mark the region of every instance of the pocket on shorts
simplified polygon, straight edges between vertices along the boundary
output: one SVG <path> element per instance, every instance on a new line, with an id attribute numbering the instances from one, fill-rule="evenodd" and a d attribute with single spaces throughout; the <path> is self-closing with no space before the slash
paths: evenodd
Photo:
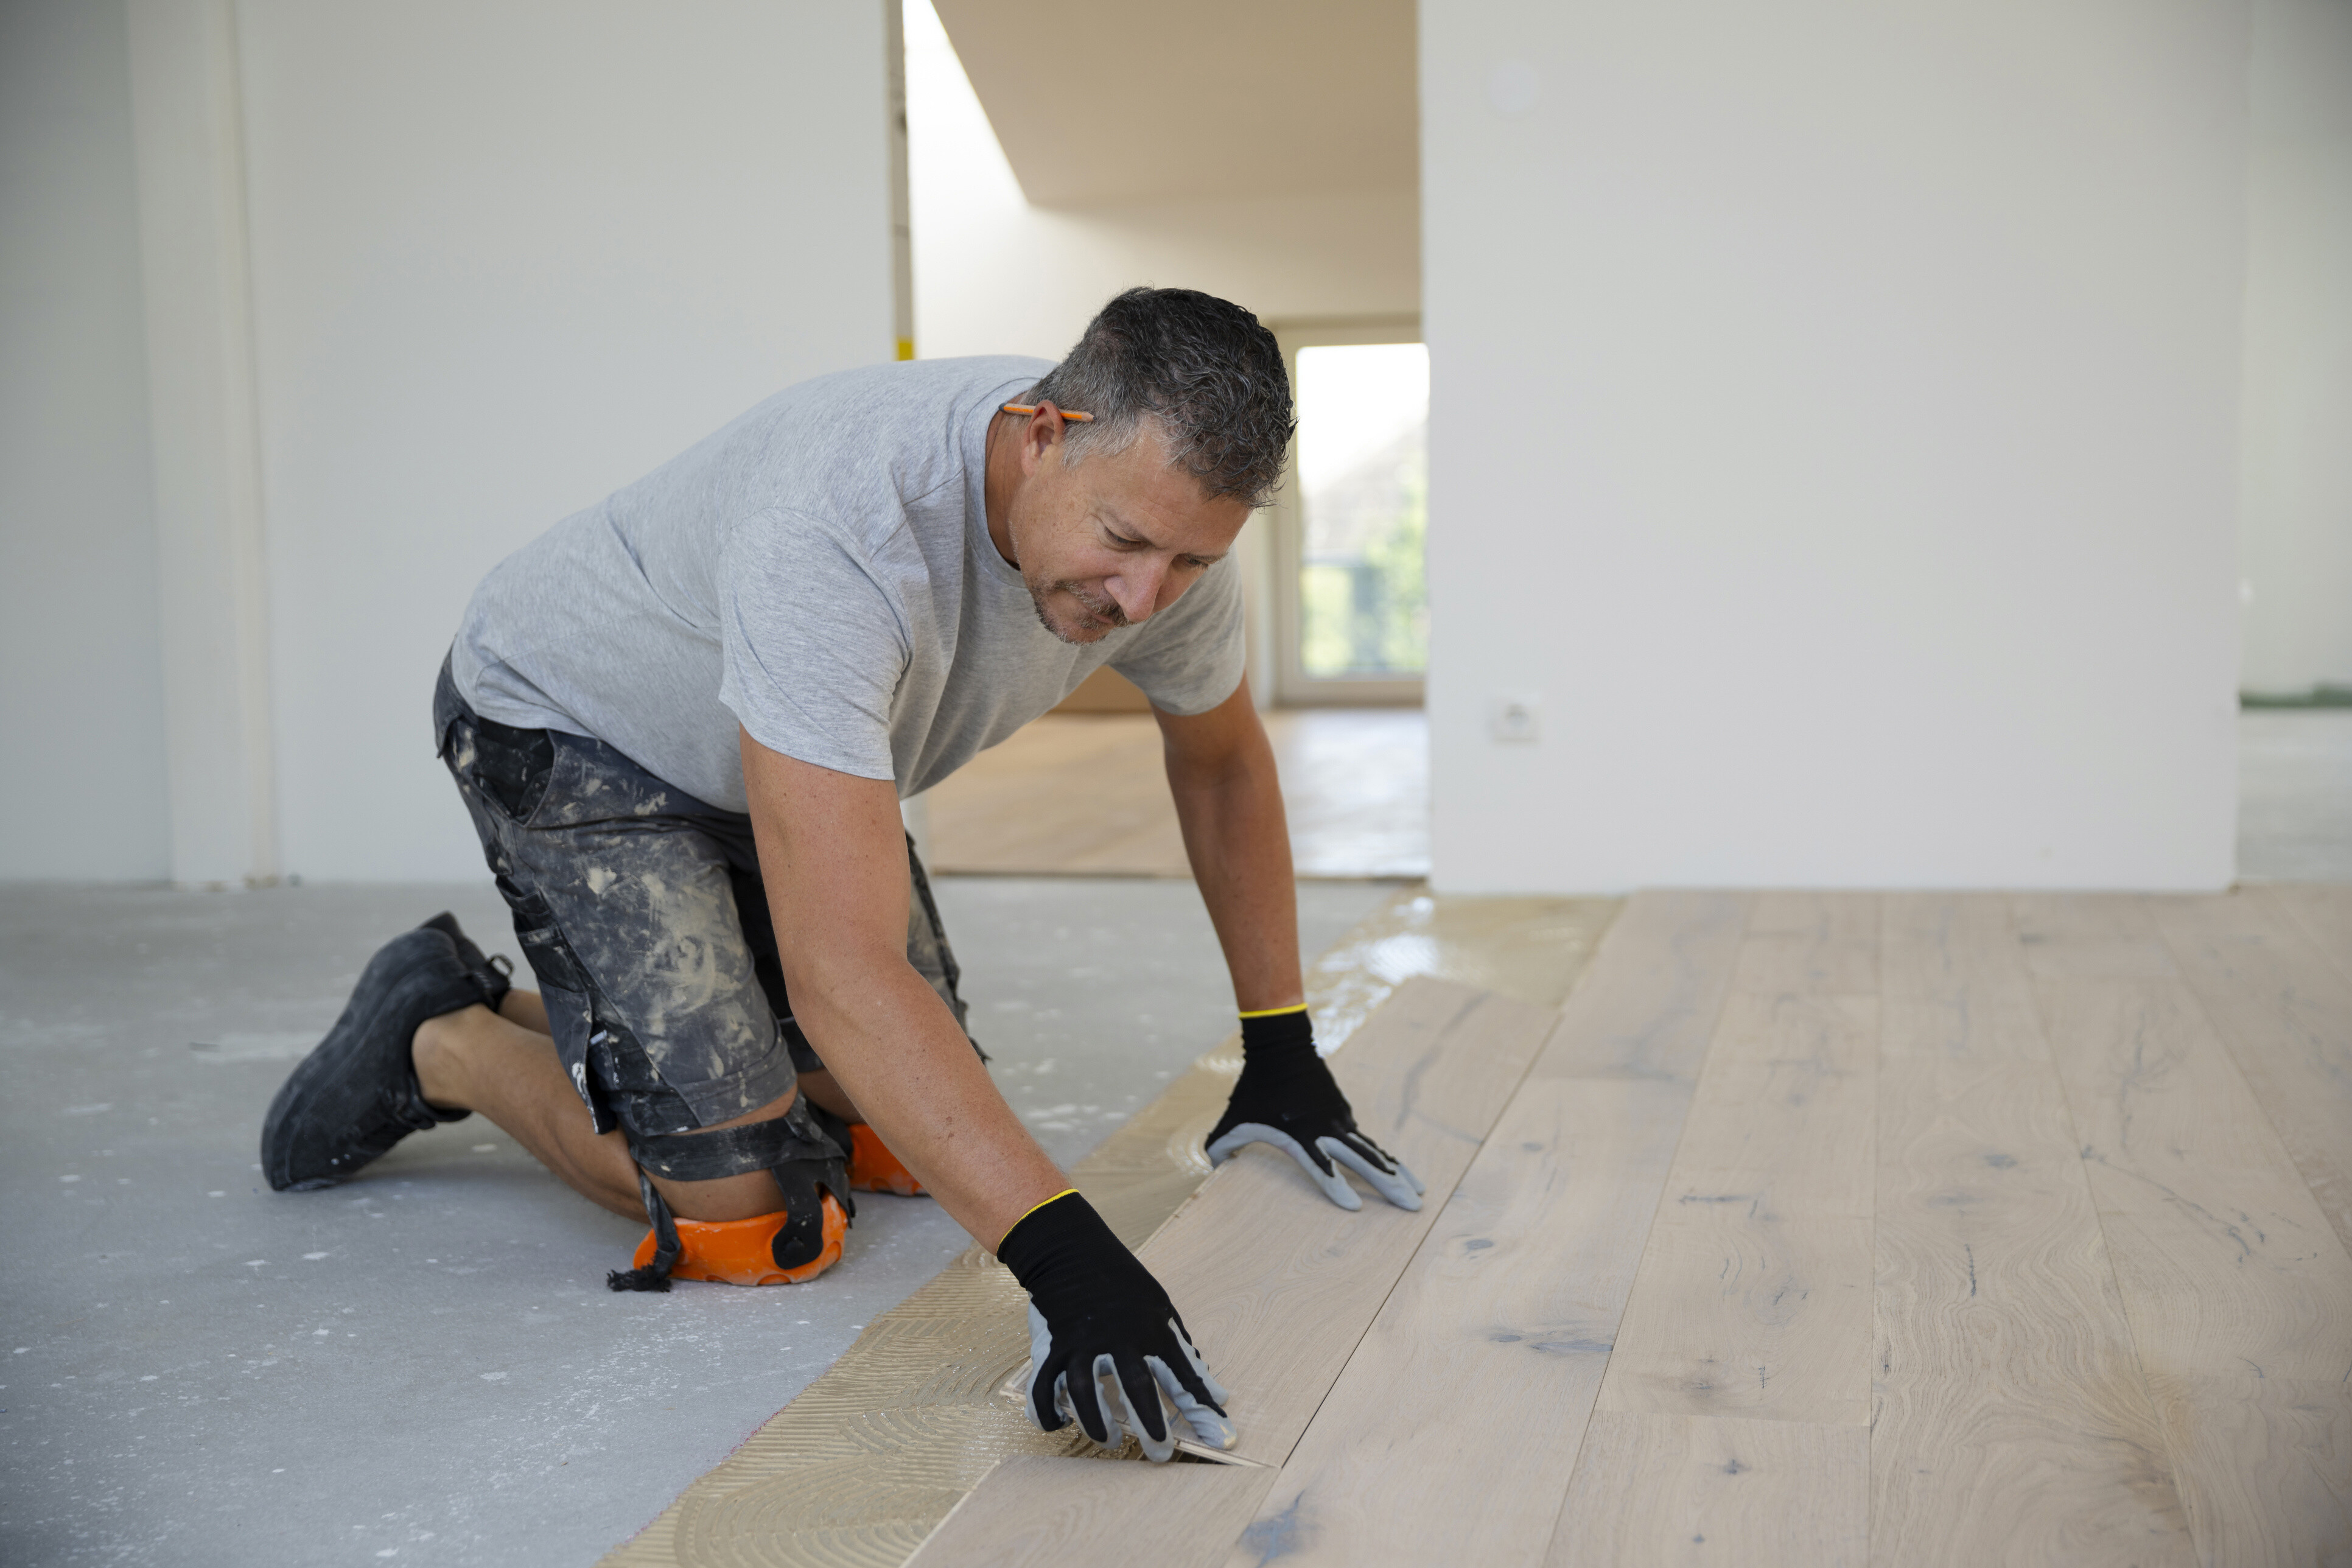
<path id="1" fill-rule="evenodd" d="M 535 890 L 527 893 L 513 905 L 517 939 L 526 960 L 542 986 L 585 995 L 592 992 L 592 984 L 563 935 L 545 898 Z"/>
<path id="2" fill-rule="evenodd" d="M 512 822 L 527 826 L 547 796 L 555 764 L 556 750 L 552 735 L 547 730 L 521 730 L 475 718 L 465 721 L 472 737 L 469 775 L 474 785 Z"/>

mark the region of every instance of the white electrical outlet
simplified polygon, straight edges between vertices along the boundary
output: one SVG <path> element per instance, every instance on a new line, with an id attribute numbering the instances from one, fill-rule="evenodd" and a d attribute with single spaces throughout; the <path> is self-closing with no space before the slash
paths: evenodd
<path id="1" fill-rule="evenodd" d="M 1539 740 L 1541 699 L 1539 694 L 1523 693 L 1501 697 L 1495 701 L 1490 717 L 1490 732 L 1496 742 L 1506 743 L 1531 743 Z"/>

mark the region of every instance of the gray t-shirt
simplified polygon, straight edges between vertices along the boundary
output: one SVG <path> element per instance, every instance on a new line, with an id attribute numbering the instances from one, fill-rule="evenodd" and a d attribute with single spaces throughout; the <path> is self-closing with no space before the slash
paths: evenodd
<path id="1" fill-rule="evenodd" d="M 736 724 L 771 750 L 851 775 L 894 780 L 901 797 L 922 792 L 1049 709 L 1104 663 L 1128 675 L 1161 710 L 1186 716 L 1214 708 L 1238 688 L 1244 667 L 1244 615 L 1234 561 L 1217 563 L 1171 608 L 1085 647 L 1063 643 L 1040 626 L 1024 581 L 991 542 L 983 508 L 984 438 L 993 409 L 1036 384 L 1050 363 L 1020 357 L 901 363 L 825 376 L 788 388 L 638 482 L 553 527 L 496 567 L 473 595 L 452 652 L 458 691 L 487 720 L 593 736 L 709 805 L 746 811 Z"/>

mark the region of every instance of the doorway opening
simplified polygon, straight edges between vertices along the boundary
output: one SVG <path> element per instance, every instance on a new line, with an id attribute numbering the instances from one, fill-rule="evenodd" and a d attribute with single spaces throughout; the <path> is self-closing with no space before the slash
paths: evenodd
<path id="1" fill-rule="evenodd" d="M 1273 511 L 1276 699 L 1286 707 L 1419 706 L 1427 660 L 1428 611 L 1423 560 L 1427 511 L 1428 361 L 1416 319 L 1388 319 L 1276 327 L 1291 374 L 1299 426 L 1288 470 Z"/>

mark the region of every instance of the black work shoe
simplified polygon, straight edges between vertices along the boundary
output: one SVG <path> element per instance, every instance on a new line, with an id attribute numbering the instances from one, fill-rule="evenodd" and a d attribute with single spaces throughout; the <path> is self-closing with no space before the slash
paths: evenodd
<path id="1" fill-rule="evenodd" d="M 425 921 L 422 929 L 438 929 L 449 936 L 463 964 L 483 988 L 485 1004 L 497 1012 L 510 987 L 514 965 L 504 954 L 486 956 L 482 949 L 466 936 L 453 913 L 445 911 Z"/>
<path id="2" fill-rule="evenodd" d="M 463 1119 L 471 1112 L 437 1110 L 425 1102 L 415 1071 L 411 1051 L 415 1030 L 428 1019 L 488 1001 L 488 993 L 445 929 L 429 924 L 398 936 L 372 957 L 339 1021 L 281 1087 L 269 1107 L 261 1139 L 262 1169 L 274 1190 L 310 1190 L 342 1181 L 387 1151 L 409 1132 Z"/>

